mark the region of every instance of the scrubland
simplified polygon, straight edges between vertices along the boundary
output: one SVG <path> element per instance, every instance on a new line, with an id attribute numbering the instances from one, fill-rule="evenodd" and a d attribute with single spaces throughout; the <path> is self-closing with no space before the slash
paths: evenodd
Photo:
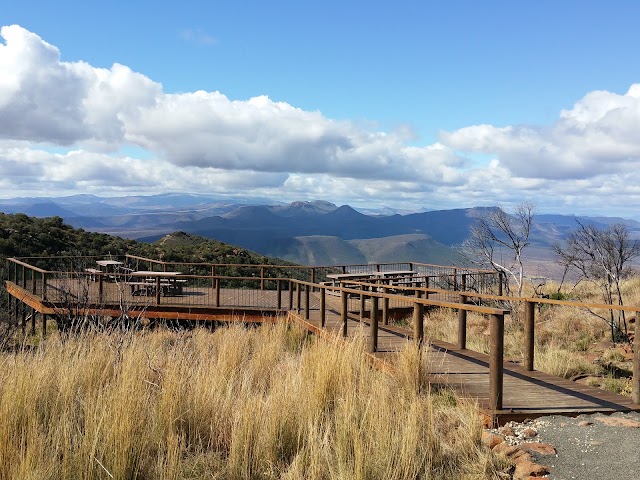
<path id="1" fill-rule="evenodd" d="M 320 340 L 285 322 L 253 329 L 237 327 L 179 332 L 160 330 L 145 332 L 85 333 L 62 340 L 56 333 L 35 347 L 2 354 L 0 373 L 0 479 L 157 479 L 378 479 L 430 478 L 437 479 L 499 478 L 506 464 L 481 445 L 481 425 L 472 404 L 462 402 L 447 392 L 433 393 L 419 379 L 420 352 L 410 345 L 400 355 L 398 375 L 393 376 L 374 370 L 362 361 L 363 344 Z"/>
<path id="2" fill-rule="evenodd" d="M 588 309 L 570 306 L 541 304 L 535 307 L 535 369 L 563 377 L 578 379 L 592 385 L 625 395 L 631 395 L 631 355 L 629 341 L 619 340 L 612 345 L 610 327 L 606 322 L 592 314 Z M 524 337 L 524 306 L 517 301 L 506 307 L 511 308 L 511 314 L 505 317 L 505 358 L 517 362 L 523 361 Z M 436 308 L 425 315 L 425 334 L 427 338 L 435 338 L 453 343 L 457 343 L 457 312 Z M 467 348 L 489 354 L 489 320 L 482 315 L 469 312 L 467 323 Z M 558 285 L 552 284 L 546 286 L 544 290 L 565 299 L 589 303 L 604 303 L 598 291 L 592 284 L 584 283 L 569 290 L 563 287 L 557 295 Z M 640 305 L 640 278 L 632 278 L 623 283 L 623 297 L 626 305 Z M 632 336 L 636 328 L 634 314 L 627 311 L 628 331 Z M 522 295 L 534 297 L 533 289 L 528 288 Z M 608 310 L 596 310 L 600 315 L 608 316 Z"/>

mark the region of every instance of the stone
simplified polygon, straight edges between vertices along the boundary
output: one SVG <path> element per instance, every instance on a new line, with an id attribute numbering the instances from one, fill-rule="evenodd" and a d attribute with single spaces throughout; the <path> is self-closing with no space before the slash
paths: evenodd
<path id="1" fill-rule="evenodd" d="M 491 432 L 483 431 L 481 440 L 489 449 L 493 449 L 497 445 L 504 442 L 504 438 L 500 435 Z"/>
<path id="2" fill-rule="evenodd" d="M 594 420 L 598 421 L 606 425 L 610 426 L 614 426 L 636 428 L 640 428 L 640 422 L 629 419 L 617 417 L 594 417 Z"/>
<path id="3" fill-rule="evenodd" d="M 510 436 L 515 437 L 516 435 L 515 431 L 509 426 L 503 426 L 498 430 L 500 434 L 506 436 Z"/>
<path id="4" fill-rule="evenodd" d="M 583 421 L 578 422 L 578 426 L 583 427 L 589 426 L 594 424 L 593 423 L 593 422 L 587 420 L 583 420 Z"/>
<path id="5" fill-rule="evenodd" d="M 548 444 L 540 442 L 527 442 L 519 445 L 519 447 L 529 453 L 535 453 L 544 456 L 557 455 L 557 450 L 552 446 Z"/>
<path id="6" fill-rule="evenodd" d="M 533 428 L 530 427 L 525 429 L 521 432 L 521 436 L 524 438 L 532 438 L 536 436 L 537 436 L 537 430 Z"/>
<path id="7" fill-rule="evenodd" d="M 514 454 L 517 450 L 519 450 L 517 447 L 509 445 L 505 442 L 502 442 L 492 448 L 492 451 L 499 454 L 500 453 L 504 454 L 506 456 L 510 456 Z"/>
<path id="8" fill-rule="evenodd" d="M 536 478 L 542 477 L 550 473 L 549 467 L 535 463 L 531 461 L 523 462 L 516 464 L 516 466 L 513 477 L 514 480 L 523 480 L 527 479 L 531 477 Z"/>

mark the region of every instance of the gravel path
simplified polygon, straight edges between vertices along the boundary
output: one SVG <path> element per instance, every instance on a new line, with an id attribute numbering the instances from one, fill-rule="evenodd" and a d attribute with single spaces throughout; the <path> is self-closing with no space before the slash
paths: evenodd
<path id="1" fill-rule="evenodd" d="M 536 420 L 537 440 L 555 446 L 558 456 L 535 457 L 538 463 L 551 467 L 549 478 L 557 480 L 636 480 L 640 479 L 640 428 L 629 426 L 619 426 L 603 424 L 598 418 L 627 420 L 640 426 L 640 413 L 628 413 L 605 416 L 600 414 L 584 415 L 574 418 L 555 416 L 543 417 Z"/>

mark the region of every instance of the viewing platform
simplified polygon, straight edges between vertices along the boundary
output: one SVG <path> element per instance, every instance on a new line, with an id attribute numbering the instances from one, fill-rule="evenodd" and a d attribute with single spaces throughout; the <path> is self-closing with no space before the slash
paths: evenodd
<path id="1" fill-rule="evenodd" d="M 40 316 L 44 336 L 48 321 L 54 320 L 59 330 L 72 329 L 85 322 L 152 325 L 160 321 L 183 326 L 237 322 L 246 324 L 289 320 L 298 323 L 316 334 L 349 338 L 360 335 L 367 344 L 369 361 L 378 368 L 393 372 L 396 353 L 408 343 L 422 345 L 427 356 L 424 373 L 430 384 L 454 389 L 459 395 L 475 400 L 488 425 L 552 414 L 571 415 L 598 412 L 640 411 L 639 380 L 640 365 L 638 354 L 640 335 L 636 335 L 631 397 L 620 396 L 534 370 L 535 305 L 548 304 L 627 310 L 634 313 L 639 307 L 593 305 L 536 298 L 510 298 L 502 296 L 502 280 L 496 272 L 409 262 L 389 264 L 326 266 L 317 267 L 272 265 L 170 263 L 133 256 L 98 259 L 88 257 L 8 259 L 7 291 L 10 296 L 10 311 L 15 323 L 36 332 L 36 318 Z M 510 310 L 500 307 L 511 302 L 523 302 L 525 314 L 524 356 L 520 363 L 504 360 L 504 321 Z M 424 313 L 428 311 L 456 310 L 458 321 L 458 342 L 454 344 L 424 336 Z M 466 349 L 467 315 L 470 311 L 483 316 L 488 324 L 490 349 L 488 354 Z M 409 317 L 410 321 L 399 324 L 394 320 Z"/>

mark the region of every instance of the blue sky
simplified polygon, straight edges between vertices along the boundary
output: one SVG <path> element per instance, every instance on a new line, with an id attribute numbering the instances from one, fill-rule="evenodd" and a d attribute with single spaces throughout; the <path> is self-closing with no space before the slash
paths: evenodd
<path id="1" fill-rule="evenodd" d="M 627 1 L 351 2 L 174 2 L 36 2 L 27 0 L 3 5 L 0 26 L 20 25 L 20 32 L 1 39 L 0 70 L 16 77 L 0 96 L 0 166 L 3 170 L 2 196 L 89 193 L 109 195 L 179 191 L 270 197 L 282 201 L 318 198 L 364 207 L 388 206 L 402 209 L 449 208 L 496 204 L 508 207 L 522 200 L 533 200 L 541 211 L 636 216 L 631 204 L 640 197 L 636 187 L 640 148 L 638 96 L 631 87 L 640 81 L 639 40 L 640 3 Z M 48 100 L 70 97 L 81 90 L 70 102 L 77 117 L 67 125 L 64 102 L 44 105 Z M 10 55 L 10 51 L 31 52 L 46 44 L 60 55 L 57 59 L 39 55 Z M 39 102 L 44 103 L 19 121 L 7 121 Z M 109 79 L 96 81 L 90 69 L 106 69 Z M 33 86 L 33 72 L 42 72 L 43 81 Z M 97 85 L 110 85 L 108 96 Z M 116 73 L 114 63 L 125 67 Z"/>

